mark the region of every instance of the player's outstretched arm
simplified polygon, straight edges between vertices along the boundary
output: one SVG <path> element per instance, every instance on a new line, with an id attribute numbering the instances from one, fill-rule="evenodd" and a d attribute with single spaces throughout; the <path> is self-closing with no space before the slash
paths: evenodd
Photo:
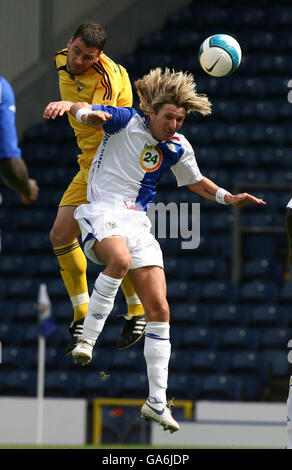
<path id="1" fill-rule="evenodd" d="M 217 185 L 209 179 L 204 177 L 200 182 L 194 184 L 188 185 L 189 189 L 194 192 L 208 199 L 213 200 L 222 204 L 226 204 L 231 205 L 236 207 L 240 207 L 250 203 L 255 203 L 261 205 L 266 205 L 265 201 L 247 193 L 242 193 L 235 195 L 230 194 L 230 193 Z"/>
<path id="2" fill-rule="evenodd" d="M 29 179 L 28 171 L 25 163 L 22 158 L 8 158 L 0 160 L 0 173 L 5 184 L 8 187 L 15 192 L 20 194 L 22 202 L 25 204 L 29 204 L 36 201 L 38 197 L 39 189 L 37 182 L 33 179 Z"/>
<path id="3" fill-rule="evenodd" d="M 70 107 L 70 112 L 76 119 L 85 124 L 91 127 L 98 128 L 104 125 L 112 116 L 112 115 L 104 111 L 97 110 L 93 111 L 92 106 L 87 103 L 75 103 Z"/>

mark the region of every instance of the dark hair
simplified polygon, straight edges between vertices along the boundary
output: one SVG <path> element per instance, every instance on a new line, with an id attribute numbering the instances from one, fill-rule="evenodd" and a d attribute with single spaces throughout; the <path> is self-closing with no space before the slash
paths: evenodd
<path id="1" fill-rule="evenodd" d="M 78 28 L 73 35 L 72 39 L 73 41 L 79 37 L 85 42 L 86 46 L 98 49 L 100 51 L 102 51 L 106 42 L 107 36 L 105 31 L 98 23 L 92 22 L 83 22 Z"/>

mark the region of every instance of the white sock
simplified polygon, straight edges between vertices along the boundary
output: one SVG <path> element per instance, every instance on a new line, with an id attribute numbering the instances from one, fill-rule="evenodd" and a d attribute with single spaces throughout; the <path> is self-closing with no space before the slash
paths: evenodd
<path id="1" fill-rule="evenodd" d="M 170 357 L 171 347 L 169 335 L 170 326 L 168 322 L 148 322 L 147 321 L 145 331 L 144 355 L 147 365 L 147 373 L 149 385 L 149 399 L 158 402 L 166 403 L 166 393 L 168 377 L 168 366 Z"/>
<path id="2" fill-rule="evenodd" d="M 289 390 L 287 402 L 287 449 L 292 449 L 292 376 L 290 377 Z"/>
<path id="3" fill-rule="evenodd" d="M 112 310 L 117 292 L 122 281 L 122 279 L 115 279 L 102 273 L 101 272 L 95 282 L 95 283 L 88 307 L 88 311 L 84 321 L 82 338 L 89 341 L 94 344 L 96 341 L 104 326 L 106 319 Z"/>

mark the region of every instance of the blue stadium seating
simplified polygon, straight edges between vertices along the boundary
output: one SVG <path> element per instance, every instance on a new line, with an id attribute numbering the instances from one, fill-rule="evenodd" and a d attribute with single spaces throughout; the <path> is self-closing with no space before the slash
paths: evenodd
<path id="1" fill-rule="evenodd" d="M 292 337 L 292 328 L 279 327 L 270 327 L 265 329 L 261 335 L 259 348 L 264 349 L 268 349 L 272 350 L 275 349 L 282 350 L 286 350 L 288 342 Z"/>
<path id="2" fill-rule="evenodd" d="M 247 317 L 246 311 L 243 306 L 236 303 L 233 304 L 229 303 L 214 305 L 212 309 L 209 313 L 208 320 L 208 324 L 211 326 L 238 326 L 246 324 L 246 315 Z"/>
<path id="3" fill-rule="evenodd" d="M 227 280 L 229 277 L 228 266 L 225 260 L 215 257 L 199 258 L 195 259 L 190 268 L 189 272 L 189 276 L 193 278 L 197 278 L 199 280 L 215 280 L 213 279 Z M 217 222 L 216 216 L 212 219 L 214 222 L 213 230 Z M 222 217 L 218 215 L 218 218 Z M 224 216 L 222 220 L 225 220 Z M 211 226 L 212 229 L 212 223 Z"/>
<path id="4" fill-rule="evenodd" d="M 230 374 L 222 374 L 219 373 L 215 374 L 208 375 L 202 379 L 202 384 L 199 396 L 200 399 L 205 400 L 219 400 L 238 401 L 242 400 L 244 394 L 243 381 L 238 377 L 236 377 Z"/>
<path id="5" fill-rule="evenodd" d="M 78 392 L 80 388 L 80 383 L 79 385 L 80 380 L 78 376 L 70 372 L 62 371 L 47 371 L 45 377 L 45 395 L 49 397 L 56 397 L 60 396 L 69 397 L 74 397 Z"/>
<path id="6" fill-rule="evenodd" d="M 204 326 L 197 326 L 190 328 L 184 328 L 180 333 L 180 338 L 177 338 L 178 332 L 178 328 L 175 328 L 172 341 L 174 346 L 178 346 L 183 349 L 208 349 L 211 347 L 216 347 L 218 340 L 218 331 Z"/>
<path id="7" fill-rule="evenodd" d="M 188 400 L 192 399 L 192 400 L 196 399 L 199 395 L 201 386 L 201 378 L 200 378 L 193 374 L 187 373 L 173 373 L 169 374 L 168 381 L 168 393 L 169 397 L 172 397 L 176 399 Z"/>
<path id="8" fill-rule="evenodd" d="M 2 361 L 1 368 L 6 371 L 6 370 L 23 369 L 30 368 L 29 360 L 25 348 L 20 347 L 16 345 L 5 345 L 2 352 Z"/>
<path id="9" fill-rule="evenodd" d="M 146 400 L 148 393 L 148 381 L 146 373 L 140 372 L 133 372 L 131 373 L 127 373 L 121 385 L 120 393 L 120 397 L 141 398 L 145 397 Z"/>
<path id="10" fill-rule="evenodd" d="M 206 351 L 190 351 L 190 358 L 188 368 L 189 372 L 194 373 L 200 375 L 222 373 L 227 371 L 228 359 L 228 354 L 220 352 L 212 349 L 212 345 L 210 345 L 210 349 Z"/>
<path id="11" fill-rule="evenodd" d="M 240 293 L 239 295 L 240 301 L 247 303 L 276 303 L 278 300 L 278 288 L 277 284 L 270 281 L 253 280 L 253 281 L 243 283 L 240 289 Z"/>
<path id="12" fill-rule="evenodd" d="M 169 363 L 169 368 L 170 374 L 173 373 L 187 373 L 185 372 L 189 370 L 189 364 L 191 360 L 191 354 L 189 351 L 185 351 L 180 349 L 173 349 L 172 347 L 171 355 Z"/>
<path id="13" fill-rule="evenodd" d="M 5 374 L 3 386 L 3 395 L 20 396 L 36 396 L 36 372 L 23 370 L 16 370 L 14 371 L 7 371 Z"/>
<path id="14" fill-rule="evenodd" d="M 145 369 L 146 365 L 144 357 L 143 352 L 138 349 L 136 350 L 132 349 L 121 350 L 123 351 L 117 351 L 113 354 L 112 359 L 112 369 L 118 372 L 139 372 Z"/>
<path id="15" fill-rule="evenodd" d="M 268 370 L 269 375 L 273 378 L 285 378 L 288 380 L 291 374 L 291 364 L 289 364 L 287 354 L 287 350 L 283 349 L 284 350 L 268 350 L 262 351 L 262 363 Z"/>
<path id="16" fill-rule="evenodd" d="M 243 349 L 247 350 L 252 349 L 256 350 L 259 346 L 260 339 L 258 331 L 254 329 L 246 327 L 230 327 L 222 332 L 222 336 L 220 338 L 218 347 L 222 350 L 238 350 L 238 351 Z"/>
<path id="17" fill-rule="evenodd" d="M 197 304 L 185 302 L 181 303 L 174 302 L 170 302 L 170 308 L 171 322 L 177 325 L 206 325 L 208 322 L 208 317 L 210 309 L 208 305 Z"/>
<path id="18" fill-rule="evenodd" d="M 267 304 L 263 305 L 257 305 L 253 308 L 249 309 L 248 317 L 247 319 L 247 323 L 249 326 L 262 327 L 269 327 L 285 325 L 286 323 L 286 316 L 285 309 L 281 306 L 277 304 Z"/>

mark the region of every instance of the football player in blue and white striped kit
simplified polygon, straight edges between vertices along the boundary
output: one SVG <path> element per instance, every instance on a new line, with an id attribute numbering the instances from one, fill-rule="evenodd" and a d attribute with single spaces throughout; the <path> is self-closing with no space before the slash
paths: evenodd
<path id="1" fill-rule="evenodd" d="M 72 103 L 71 114 L 86 124 L 94 127 L 103 126 L 104 136 L 92 163 L 89 175 L 87 197 L 89 204 L 83 204 L 76 209 L 75 216 L 80 225 L 85 253 L 94 262 L 107 265 L 104 271 L 98 276 L 90 299 L 88 312 L 84 324 L 83 334 L 73 352 L 74 359 L 85 364 L 91 360 L 93 347 L 113 306 L 115 297 L 122 279 L 129 271 L 133 284 L 144 307 L 147 319 L 144 349 L 149 385 L 149 397 L 141 409 L 142 417 L 155 421 L 171 432 L 177 431 L 179 426 L 172 416 L 166 397 L 168 370 L 171 347 L 169 336 L 169 308 L 166 298 L 166 285 L 161 248 L 150 232 L 151 225 L 146 213 L 148 204 L 153 202 L 157 185 L 163 173 L 170 169 L 175 175 L 178 186 L 187 185 L 190 190 L 218 203 L 240 206 L 250 203 L 265 205 L 264 201 L 246 193 L 233 195 L 203 176 L 198 167 L 192 147 L 185 137 L 177 132 L 182 125 L 187 114 L 196 111 L 204 115 L 211 114 L 211 104 L 206 96 L 197 93 L 193 75 L 156 68 L 135 83 L 140 100 L 140 109 L 89 105 L 85 103 Z"/>

